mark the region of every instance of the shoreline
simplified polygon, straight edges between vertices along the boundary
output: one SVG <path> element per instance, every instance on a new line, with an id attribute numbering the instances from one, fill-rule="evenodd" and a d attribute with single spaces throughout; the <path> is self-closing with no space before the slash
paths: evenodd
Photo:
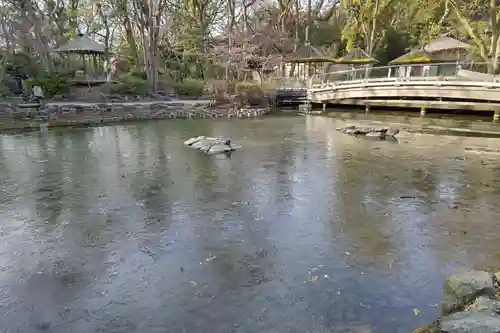
<path id="1" fill-rule="evenodd" d="M 261 108 L 257 107 L 239 108 L 233 105 L 225 105 L 215 106 L 211 100 L 177 100 L 131 100 L 104 102 L 65 101 L 52 101 L 43 103 L 41 110 L 36 104 L 17 105 L 0 102 L 0 134 L 7 134 L 43 130 L 50 128 L 79 128 L 105 126 L 140 121 L 187 119 L 218 119 L 249 118 L 258 117 L 269 114 L 275 111 L 270 107 Z M 410 124 L 398 122 L 372 121 L 378 125 L 392 125 L 403 131 L 414 134 L 440 135 L 470 137 L 500 138 L 500 130 L 496 131 L 427 125 Z M 313 114 L 308 116 L 331 117 L 324 114 Z M 353 122 L 364 124 L 367 121 L 352 119 Z M 287 115 L 300 113 L 286 111 Z M 347 123 L 349 119 L 342 119 Z"/>
<path id="2" fill-rule="evenodd" d="M 176 119 L 218 119 L 247 118 L 258 117 L 271 112 L 271 107 L 245 107 L 241 108 L 234 105 L 226 105 L 214 106 L 210 100 L 180 100 L 156 101 L 130 101 L 101 103 L 83 102 L 45 102 L 41 107 L 37 104 L 13 105 L 4 103 L 0 109 L 0 133 L 16 133 L 66 127 L 71 128 L 93 127 L 119 124 L 125 122 Z"/>

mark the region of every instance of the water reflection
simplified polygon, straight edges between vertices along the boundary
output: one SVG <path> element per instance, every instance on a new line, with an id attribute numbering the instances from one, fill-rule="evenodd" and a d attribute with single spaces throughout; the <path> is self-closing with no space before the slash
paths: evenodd
<path id="1" fill-rule="evenodd" d="M 500 265 L 496 227 L 500 189 L 496 155 L 468 154 L 463 148 L 500 145 L 493 139 L 454 138 L 402 134 L 399 144 L 375 140 L 360 140 L 333 130 L 344 123 L 330 118 L 279 117 L 235 122 L 176 121 L 90 129 L 53 131 L 0 137 L 0 216 L 4 222 L 0 227 L 0 292 L 2 311 L 0 324 L 12 331 L 32 332 L 43 329 L 53 332 L 162 332 L 166 330 L 180 332 L 406 332 L 434 318 L 444 276 L 464 267 L 490 268 Z M 230 157 L 208 157 L 181 146 L 185 138 L 200 135 L 228 136 L 246 148 Z M 423 311 L 415 317 L 413 308 Z"/>

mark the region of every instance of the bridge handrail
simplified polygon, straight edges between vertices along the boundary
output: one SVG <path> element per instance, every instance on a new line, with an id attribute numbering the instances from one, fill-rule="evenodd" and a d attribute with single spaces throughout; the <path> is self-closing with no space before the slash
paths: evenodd
<path id="1" fill-rule="evenodd" d="M 423 76 L 421 77 L 410 77 L 402 78 L 398 77 L 384 78 L 372 78 L 355 80 L 343 81 L 328 82 L 316 83 L 312 82 L 310 85 L 311 88 L 317 87 L 328 86 L 342 86 L 349 85 L 364 84 L 376 82 L 382 82 L 380 83 L 389 82 L 396 82 L 419 81 L 437 81 L 441 82 L 448 81 L 454 81 L 452 82 L 461 81 L 456 77 L 449 77 L 427 76 Z"/>
<path id="2" fill-rule="evenodd" d="M 468 70 L 475 69 L 471 72 L 480 74 L 489 67 L 489 63 L 481 62 L 449 62 L 447 63 L 410 64 L 400 65 L 394 65 L 374 67 L 367 67 L 338 71 L 333 71 L 326 73 L 321 73 L 315 74 L 308 78 L 297 78 L 293 77 L 279 78 L 274 78 L 283 85 L 289 82 L 296 86 L 311 88 L 321 85 L 340 85 L 351 84 L 355 82 L 396 82 L 419 79 L 420 80 L 464 80 L 457 75 L 462 70 Z M 445 68 L 451 74 L 443 75 L 430 75 L 431 67 L 437 74 L 441 68 L 441 72 Z M 402 68 L 412 68 L 409 72 L 404 75 L 400 75 L 399 70 Z M 492 75 L 491 82 L 496 82 L 500 80 L 499 76 Z M 392 69 L 399 69 L 396 75 L 396 70 L 392 71 Z M 482 80 L 482 82 L 487 82 L 490 80 Z M 427 74 L 425 69 L 428 69 Z"/>

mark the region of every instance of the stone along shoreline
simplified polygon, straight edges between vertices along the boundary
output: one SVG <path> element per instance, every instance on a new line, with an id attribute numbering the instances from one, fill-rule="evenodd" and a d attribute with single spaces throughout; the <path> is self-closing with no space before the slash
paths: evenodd
<path id="1" fill-rule="evenodd" d="M 412 333 L 500 333 L 500 272 L 493 274 L 483 271 L 470 271 L 452 275 L 446 280 L 441 308 L 441 316 L 431 324 L 425 327 L 417 329 Z"/>
<path id="2" fill-rule="evenodd" d="M 37 130 L 41 128 L 85 126 L 94 126 L 129 121 L 171 119 L 216 119 L 247 118 L 261 116 L 269 112 L 270 108 L 241 108 L 230 105 L 214 106 L 208 101 L 179 100 L 181 101 L 151 101 L 100 103 L 72 102 L 58 102 L 50 103 L 40 106 L 35 104 L 27 105 L 0 104 L 0 130 Z"/>

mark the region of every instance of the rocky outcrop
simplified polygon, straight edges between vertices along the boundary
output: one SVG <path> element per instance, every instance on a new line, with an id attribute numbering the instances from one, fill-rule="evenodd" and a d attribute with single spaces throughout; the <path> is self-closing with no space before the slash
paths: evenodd
<path id="1" fill-rule="evenodd" d="M 199 136 L 190 139 L 184 142 L 184 145 L 190 147 L 194 148 L 208 155 L 223 154 L 223 153 L 227 154 L 241 148 L 241 146 L 232 144 L 231 140 L 223 138 L 216 138 L 203 136 Z"/>
<path id="2" fill-rule="evenodd" d="M 340 128 L 336 130 L 346 134 L 355 135 L 362 135 L 368 137 L 380 138 L 383 139 L 387 137 L 395 137 L 399 133 L 399 129 L 388 127 L 377 127 L 363 126 L 350 125 Z"/>
<path id="3" fill-rule="evenodd" d="M 499 298 L 500 286 L 497 279 L 498 273 L 494 275 L 484 271 L 471 271 L 450 276 L 445 283 L 443 300 L 441 310 L 441 317 L 436 320 L 434 324 L 418 329 L 413 332 L 426 333 L 500 333 L 500 302 Z"/>

